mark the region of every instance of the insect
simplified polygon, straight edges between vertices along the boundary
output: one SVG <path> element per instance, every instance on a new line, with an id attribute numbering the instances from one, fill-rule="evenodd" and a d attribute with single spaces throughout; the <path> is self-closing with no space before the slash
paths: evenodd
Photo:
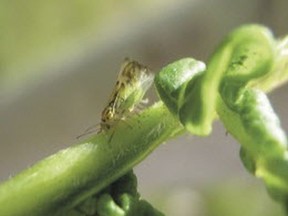
<path id="1" fill-rule="evenodd" d="M 98 129 L 98 133 L 102 131 L 107 131 L 120 121 L 125 119 L 139 107 L 141 103 L 145 102 L 143 98 L 146 92 L 149 88 L 153 82 L 154 76 L 147 67 L 141 64 L 134 60 L 128 59 L 130 58 L 125 58 L 120 70 L 117 80 L 107 104 L 103 110 L 101 115 L 100 130 Z M 77 137 L 78 138 L 94 132 L 93 127 L 88 128 L 85 133 Z"/>
<path id="2" fill-rule="evenodd" d="M 134 112 L 136 107 L 140 105 L 146 92 L 152 84 L 154 78 L 153 74 L 149 73 L 149 69 L 145 66 L 141 64 L 136 61 L 125 58 L 120 70 L 117 80 L 111 95 L 106 106 L 102 112 L 101 119 L 100 127 L 101 127 L 100 131 L 108 130 L 121 120 L 125 119 L 128 115 Z"/>

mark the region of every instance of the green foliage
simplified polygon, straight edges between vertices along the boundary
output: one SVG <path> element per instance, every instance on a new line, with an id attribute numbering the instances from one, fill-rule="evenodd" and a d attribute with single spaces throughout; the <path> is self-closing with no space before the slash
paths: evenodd
<path id="1" fill-rule="evenodd" d="M 237 29 L 227 36 L 211 58 L 208 63 L 207 70 L 203 73 L 195 80 L 193 76 L 190 81 L 183 86 L 185 93 L 180 105 L 177 109 L 180 120 L 183 124 L 192 134 L 205 135 L 210 134 L 212 122 L 217 114 L 225 126 L 229 133 L 237 139 L 241 145 L 241 154 L 243 162 L 247 169 L 256 176 L 264 180 L 269 191 L 274 198 L 286 204 L 288 197 L 288 165 L 287 138 L 285 133 L 281 127 L 280 122 L 264 92 L 250 84 L 263 77 L 272 80 L 274 69 L 280 66 L 276 65 L 285 59 L 287 67 L 287 55 L 279 55 L 279 50 L 277 50 L 277 42 L 267 28 L 256 25 L 248 25 Z M 173 78 L 170 82 L 166 80 L 166 85 L 173 85 Z M 161 71 L 157 76 L 156 81 L 162 77 Z M 169 102 L 163 100 L 168 107 L 174 99 Z M 287 52 L 288 45 L 281 48 Z M 269 89 L 269 85 L 266 82 L 266 88 Z M 168 98 L 165 94 L 161 96 Z"/>
<path id="2" fill-rule="evenodd" d="M 95 194 L 90 198 L 86 200 L 77 207 L 70 212 L 67 214 L 81 215 L 96 215 L 107 216 L 111 215 L 116 216 L 131 216 L 135 215 L 160 216 L 164 215 L 152 207 L 149 203 L 141 199 L 140 195 L 137 191 L 137 181 L 136 177 L 132 171 L 128 173 L 121 177 L 99 193 Z M 66 211 L 63 215 L 67 215 Z"/>

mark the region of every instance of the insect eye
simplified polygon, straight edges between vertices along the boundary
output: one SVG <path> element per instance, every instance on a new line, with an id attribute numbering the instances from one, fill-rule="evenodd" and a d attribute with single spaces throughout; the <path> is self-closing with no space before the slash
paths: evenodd
<path id="1" fill-rule="evenodd" d="M 112 112 L 109 112 L 108 115 L 108 119 L 111 119 L 113 116 Z"/>
<path id="2" fill-rule="evenodd" d="M 108 119 L 112 119 L 114 115 L 114 113 L 113 115 L 114 111 L 112 107 L 109 107 L 105 113 L 106 118 Z"/>

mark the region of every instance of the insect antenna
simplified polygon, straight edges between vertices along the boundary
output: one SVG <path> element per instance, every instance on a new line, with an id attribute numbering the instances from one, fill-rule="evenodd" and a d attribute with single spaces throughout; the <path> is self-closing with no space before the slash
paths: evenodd
<path id="1" fill-rule="evenodd" d="M 78 138 L 78 140 L 83 137 L 94 133 L 98 133 L 101 132 L 101 127 L 100 123 L 93 125 L 89 127 L 81 134 L 76 137 L 77 140 Z"/>

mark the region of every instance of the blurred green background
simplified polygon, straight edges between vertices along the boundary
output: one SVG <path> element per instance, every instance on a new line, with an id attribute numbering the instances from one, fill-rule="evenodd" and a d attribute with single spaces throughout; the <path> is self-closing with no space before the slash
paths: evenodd
<path id="1" fill-rule="evenodd" d="M 9 1 L 1 0 L 0 5 L 0 120 L 0 181 L 4 180 L 44 157 L 78 142 L 77 136 L 90 126 L 99 122 L 100 114 L 115 81 L 122 60 L 127 56 L 146 64 L 156 72 L 166 64 L 177 59 L 189 56 L 205 61 L 224 35 L 241 24 L 256 22 L 269 26 L 277 36 L 288 34 L 288 0 L 180 0 L 136 1 L 128 0 L 118 1 L 114 0 L 98 1 L 79 0 L 25 1 Z M 263 184 L 245 171 L 238 156 L 239 147 L 232 137 L 225 135 L 225 129 L 217 122 L 212 135 L 206 138 L 200 138 L 187 135 L 161 146 L 136 168 L 142 196 L 169 215 L 186 216 L 195 215 L 199 216 L 284 215 L 282 208 L 268 197 Z M 288 126 L 287 112 L 288 84 L 272 92 L 269 96 L 282 121 L 282 125 L 287 132 Z"/>

